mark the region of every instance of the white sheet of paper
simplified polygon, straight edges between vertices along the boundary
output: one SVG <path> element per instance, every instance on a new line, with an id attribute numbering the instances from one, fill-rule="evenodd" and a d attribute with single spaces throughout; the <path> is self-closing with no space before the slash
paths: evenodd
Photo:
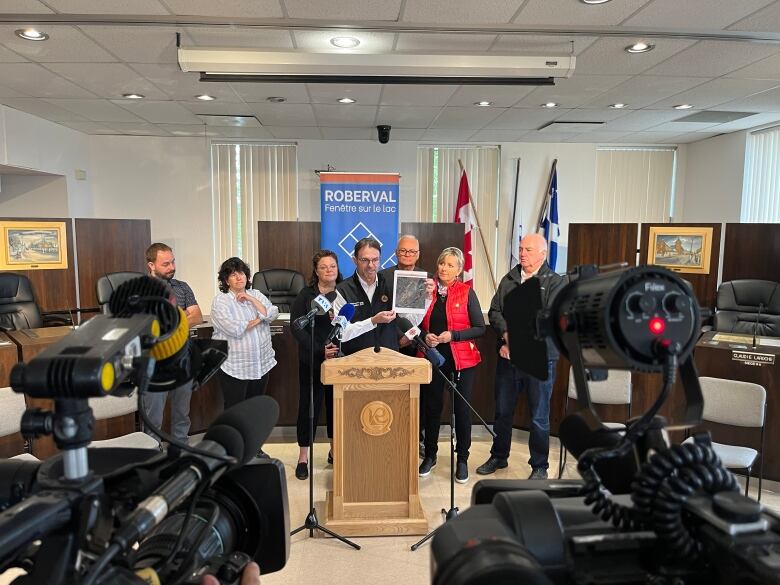
<path id="1" fill-rule="evenodd" d="M 395 270 L 394 275 L 393 310 L 397 312 L 416 314 L 425 314 L 426 309 L 425 306 L 427 298 L 426 291 L 426 281 L 428 277 L 427 272 L 417 271 L 413 271 Z"/>

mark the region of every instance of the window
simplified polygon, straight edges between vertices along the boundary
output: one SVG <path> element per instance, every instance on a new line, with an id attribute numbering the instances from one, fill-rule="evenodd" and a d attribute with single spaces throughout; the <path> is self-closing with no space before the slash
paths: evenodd
<path id="1" fill-rule="evenodd" d="M 780 222 L 780 125 L 770 128 L 750 133 L 747 141 L 741 213 L 741 222 L 748 223 L 752 222 L 773 223 Z"/>
<path id="2" fill-rule="evenodd" d="M 472 253 L 474 268 L 474 288 L 482 306 L 487 307 L 494 292 L 492 279 L 495 275 L 495 265 L 497 246 L 497 221 L 500 166 L 500 148 L 496 146 L 462 147 L 425 146 L 418 148 L 417 165 L 417 222 L 453 222 L 461 174 L 458 161 L 462 162 L 467 174 L 475 211 L 482 228 L 482 235 L 493 262 L 489 262 L 478 230 L 472 236 Z M 437 254 L 441 251 L 426 251 L 427 254 Z"/>
<path id="3" fill-rule="evenodd" d="M 668 222 L 671 218 L 673 207 L 676 160 L 676 150 L 672 148 L 634 148 L 605 147 L 597 149 L 596 164 L 596 186 L 594 206 L 594 216 L 596 221 L 605 222 Z"/>
<path id="4" fill-rule="evenodd" d="M 295 145 L 274 145 L 223 143 L 213 143 L 212 148 L 212 176 L 214 211 L 215 259 L 216 266 L 229 257 L 238 256 L 248 263 L 252 270 L 258 270 L 257 257 L 258 245 L 257 222 L 261 220 L 296 220 L 298 215 L 297 186 L 297 157 Z"/>

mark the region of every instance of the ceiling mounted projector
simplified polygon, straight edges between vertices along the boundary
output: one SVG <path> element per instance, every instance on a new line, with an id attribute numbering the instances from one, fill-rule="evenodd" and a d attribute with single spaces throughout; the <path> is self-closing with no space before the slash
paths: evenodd
<path id="1" fill-rule="evenodd" d="M 229 48 L 188 48 L 178 47 L 178 62 L 183 72 L 201 72 L 201 81 L 239 81 L 297 83 L 403 84 L 516 85 L 553 85 L 555 78 L 570 78 L 574 71 L 576 58 L 572 56 L 532 56 L 504 55 L 442 55 L 395 53 L 391 54 L 290 52 Z"/>

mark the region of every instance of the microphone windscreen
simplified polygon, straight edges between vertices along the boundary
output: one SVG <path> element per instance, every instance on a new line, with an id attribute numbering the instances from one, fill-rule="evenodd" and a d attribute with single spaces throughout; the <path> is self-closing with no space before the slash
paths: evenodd
<path id="1" fill-rule="evenodd" d="M 217 417 L 205 434 L 204 439 L 211 439 L 210 434 L 212 427 L 226 426 L 231 427 L 237 431 L 243 440 L 243 456 L 240 461 L 245 464 L 257 453 L 267 439 L 274 427 L 278 419 L 279 411 L 278 403 L 272 398 L 267 396 L 257 396 L 243 401 L 227 410 Z M 225 436 L 221 430 L 220 436 Z M 218 443 L 218 439 L 212 439 Z"/>
<path id="2" fill-rule="evenodd" d="M 337 293 L 335 290 L 329 292 L 324 295 L 328 300 L 328 301 L 332 303 L 337 297 Z"/>
<path id="3" fill-rule="evenodd" d="M 246 462 L 244 459 L 245 451 L 244 438 L 234 427 L 226 425 L 211 425 L 203 438 L 217 443 L 225 449 L 226 454 L 235 458 L 242 464 Z M 248 459 L 251 459 L 252 453 L 250 451 Z"/>
<path id="4" fill-rule="evenodd" d="M 400 331 L 404 334 L 408 331 L 413 328 L 412 323 L 407 318 L 403 317 L 397 317 L 395 321 L 397 326 Z"/>
<path id="5" fill-rule="evenodd" d="M 339 316 L 345 317 L 349 322 L 354 317 L 355 311 L 355 307 L 352 303 L 347 303 L 339 310 Z"/>

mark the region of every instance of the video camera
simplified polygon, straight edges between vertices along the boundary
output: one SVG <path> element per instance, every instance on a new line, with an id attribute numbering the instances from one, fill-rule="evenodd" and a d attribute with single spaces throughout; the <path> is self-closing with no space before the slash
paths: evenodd
<path id="1" fill-rule="evenodd" d="M 780 583 L 780 517 L 740 493 L 735 476 L 724 468 L 712 449 L 708 433 L 696 435 L 694 442 L 669 446 L 665 433 L 665 421 L 656 414 L 673 387 L 678 363 L 687 404 L 681 428 L 700 423 L 703 401 L 692 354 L 701 326 L 700 310 L 689 285 L 669 270 L 650 266 L 602 272 L 595 266 L 580 266 L 570 272 L 570 280 L 546 308 L 542 307 L 539 280 L 529 279 L 506 296 L 504 314 L 508 324 L 513 365 L 534 376 L 546 377 L 546 337 L 552 337 L 563 355 L 570 360 L 576 384 L 578 411 L 564 418 L 560 431 L 562 445 L 576 456 L 582 481 L 481 481 L 475 485 L 470 508 L 438 530 L 432 545 L 432 582 L 437 585 L 570 584 L 735 584 Z M 588 380 L 605 380 L 608 368 L 663 373 L 663 389 L 649 411 L 629 421 L 622 435 L 608 430 L 596 415 L 590 400 Z"/>
<path id="2" fill-rule="evenodd" d="M 13 391 L 54 400 L 54 411 L 28 410 L 22 418 L 22 433 L 29 439 L 50 433 L 62 453 L 39 463 L 9 459 L 0 463 L 0 572 L 15 566 L 27 571 L 13 583 L 80 584 L 109 583 L 199 583 L 203 574 L 214 574 L 224 583 L 238 583 L 244 566 L 254 559 L 265 574 L 282 569 L 289 555 L 289 522 L 284 466 L 277 460 L 254 458 L 278 419 L 278 404 L 269 397 L 254 397 L 219 415 L 196 447 L 183 444 L 151 425 L 139 400 L 143 392 L 165 391 L 187 385 L 195 389 L 208 380 L 226 358 L 226 342 L 191 340 L 184 311 L 177 307 L 168 283 L 145 275 L 124 283 L 114 292 L 109 304 L 111 316 L 98 315 L 30 361 L 15 366 L 11 374 Z M 166 453 L 153 449 L 89 448 L 94 420 L 88 397 L 128 395 L 138 390 L 140 415 L 151 430 L 171 443 Z"/>

